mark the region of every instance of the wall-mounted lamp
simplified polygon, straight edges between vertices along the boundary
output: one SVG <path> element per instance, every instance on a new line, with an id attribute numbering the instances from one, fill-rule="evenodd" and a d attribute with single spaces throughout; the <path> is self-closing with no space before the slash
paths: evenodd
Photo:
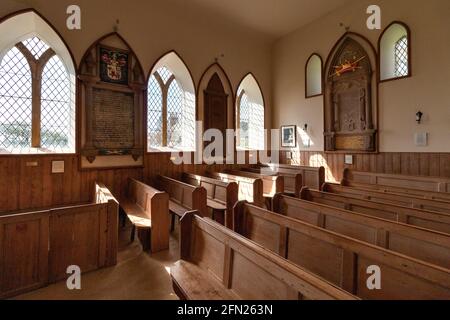
<path id="1" fill-rule="evenodd" d="M 308 131 L 308 124 L 305 123 L 304 126 L 303 130 L 306 132 Z"/>
<path id="2" fill-rule="evenodd" d="M 421 124 L 422 119 L 423 115 L 424 114 L 420 111 L 419 110 L 416 114 L 416 120 L 418 124 Z"/>

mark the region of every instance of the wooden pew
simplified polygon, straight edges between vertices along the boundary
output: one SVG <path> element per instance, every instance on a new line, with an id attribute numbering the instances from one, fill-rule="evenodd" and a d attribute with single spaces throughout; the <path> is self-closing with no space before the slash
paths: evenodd
<path id="1" fill-rule="evenodd" d="M 115 265 L 117 261 L 118 239 L 118 203 L 104 185 L 96 184 L 91 198 L 93 202 L 75 205 L 18 213 L 1 213 L 0 218 L 0 298 L 6 298 L 30 291 L 67 278 L 66 268 L 71 265 L 78 265 L 83 273 Z"/>
<path id="2" fill-rule="evenodd" d="M 174 290 L 181 299 L 196 300 L 298 300 L 304 299 L 313 300 L 353 300 L 357 298 L 349 294 L 257 245 L 209 219 L 204 219 L 192 212 L 187 212 L 181 220 L 180 249 L 180 259 L 171 270 L 171 274 Z"/>
<path id="3" fill-rule="evenodd" d="M 386 193 L 390 193 L 408 195 L 428 199 L 435 200 L 450 201 L 450 193 L 418 189 L 416 184 L 411 184 L 413 185 L 406 184 L 404 178 L 411 178 L 407 176 L 395 176 L 396 179 L 386 181 L 377 174 L 369 174 L 357 172 L 347 169 L 344 172 L 344 178 L 341 182 L 342 186 L 352 187 L 362 189 L 373 190 Z M 394 185 L 386 185 L 378 184 L 378 182 L 392 184 Z M 423 182 L 426 188 L 428 182 Z M 404 186 L 398 186 L 395 184 L 404 184 Z M 423 177 L 419 178 L 423 180 Z"/>
<path id="4" fill-rule="evenodd" d="M 272 200 L 274 196 L 278 193 L 284 192 L 284 177 L 275 175 L 275 176 L 264 175 L 245 171 L 233 170 L 223 170 L 222 173 L 229 174 L 236 176 L 244 177 L 248 178 L 261 179 L 263 182 L 263 195 L 266 201 L 265 202 L 267 208 L 271 208 L 272 204 Z"/>
<path id="5" fill-rule="evenodd" d="M 240 170 L 248 172 L 265 176 L 279 176 L 283 177 L 284 181 L 284 193 L 288 193 L 293 195 L 296 197 L 300 197 L 300 192 L 303 186 L 303 182 L 301 173 L 292 172 L 287 170 L 282 169 L 276 172 L 271 170 L 265 170 L 259 167 L 255 168 L 256 167 L 245 167 Z"/>
<path id="6" fill-rule="evenodd" d="M 327 195 L 327 194 L 305 188 L 302 192 L 302 196 L 303 200 L 298 199 L 281 194 L 276 195 L 274 199 L 274 212 L 341 234 L 396 252 L 449 269 L 450 271 L 450 234 L 442 233 L 398 223 L 362 214 L 356 213 L 326 205 L 309 202 L 310 199 L 316 199 L 320 203 L 321 195 Z"/>
<path id="7" fill-rule="evenodd" d="M 175 216 L 182 217 L 187 211 L 198 210 L 200 215 L 204 217 L 208 215 L 207 208 L 207 191 L 202 187 L 196 187 L 186 183 L 164 176 L 158 176 L 157 181 L 158 189 L 167 192 L 169 196 L 169 211 L 172 215 L 171 230 L 174 231 L 175 221 Z"/>
<path id="8" fill-rule="evenodd" d="M 326 183 L 323 187 L 323 192 L 333 193 L 362 199 L 366 200 L 379 202 L 388 205 L 395 205 L 419 209 L 444 213 L 450 213 L 450 202 L 439 200 L 433 200 L 422 198 L 420 198 L 408 195 L 386 193 L 373 190 L 362 189 L 350 187 L 346 187 L 336 184 Z"/>
<path id="9" fill-rule="evenodd" d="M 265 207 L 265 201 L 263 193 L 263 183 L 262 179 L 258 179 L 239 176 L 234 175 L 230 174 L 213 172 L 206 172 L 205 176 L 215 179 L 220 180 L 224 182 L 234 182 L 238 184 L 239 193 L 238 198 L 240 201 L 245 200 L 258 206 Z"/>
<path id="10" fill-rule="evenodd" d="M 345 168 L 343 175 L 343 179 L 345 182 L 349 182 L 357 184 L 373 185 L 377 185 L 389 187 L 396 187 L 415 190 L 426 191 L 441 193 L 450 193 L 450 178 L 428 177 L 390 174 L 386 174 L 365 172 L 360 172 Z"/>
<path id="11" fill-rule="evenodd" d="M 258 168 L 267 172 L 271 172 L 275 173 L 279 172 L 283 174 L 287 173 L 296 174 L 302 174 L 302 186 L 306 186 L 316 190 L 320 190 L 322 186 L 325 182 L 325 167 L 314 167 L 302 166 L 279 164 L 268 164 L 266 165 L 258 165 Z"/>
<path id="12" fill-rule="evenodd" d="M 335 193 L 319 192 L 311 190 L 305 191 L 300 198 L 306 200 L 339 208 L 367 215 L 414 226 L 450 234 L 450 214 L 424 210 L 372 201 L 368 201 L 357 197 Z"/>
<path id="13" fill-rule="evenodd" d="M 133 226 L 131 238 L 133 242 L 136 231 L 144 249 L 155 253 L 169 249 L 169 229 L 170 225 L 169 212 L 169 196 L 166 192 L 162 192 L 139 181 L 130 178 L 128 181 L 127 196 L 120 200 L 120 206 L 126 214 Z"/>
<path id="14" fill-rule="evenodd" d="M 212 219 L 232 229 L 232 214 L 234 206 L 238 200 L 239 187 L 237 183 L 233 182 L 223 182 L 223 181 L 193 174 L 183 173 L 182 176 L 182 181 L 195 186 L 205 188 L 207 192 L 207 205 L 212 212 Z"/>
<path id="15" fill-rule="evenodd" d="M 271 212 L 244 202 L 239 202 L 235 208 L 234 216 L 235 222 L 235 231 L 274 252 L 318 275 L 349 292 L 354 294 L 363 299 L 378 300 L 413 300 L 450 299 L 450 275 L 449 270 L 345 236 L 287 217 Z M 381 290 L 370 290 L 367 285 L 370 275 L 368 271 L 371 266 L 378 266 L 381 270 Z"/>

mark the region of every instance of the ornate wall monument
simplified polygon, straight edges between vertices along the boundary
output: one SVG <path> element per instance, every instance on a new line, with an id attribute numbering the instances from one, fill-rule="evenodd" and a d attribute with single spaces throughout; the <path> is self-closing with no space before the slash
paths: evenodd
<path id="1" fill-rule="evenodd" d="M 374 48 L 363 38 L 355 34 L 347 33 L 337 44 L 328 58 L 324 76 L 325 86 L 324 104 L 325 144 L 325 152 L 346 152 L 369 153 L 377 152 L 377 90 L 375 73 L 376 57 Z"/>
<path id="2" fill-rule="evenodd" d="M 142 131 L 145 86 L 145 78 L 141 67 L 135 55 L 122 38 L 118 34 L 113 33 L 97 41 L 86 53 L 81 63 L 78 77 L 81 95 L 81 168 L 129 167 L 142 166 L 144 153 Z"/>

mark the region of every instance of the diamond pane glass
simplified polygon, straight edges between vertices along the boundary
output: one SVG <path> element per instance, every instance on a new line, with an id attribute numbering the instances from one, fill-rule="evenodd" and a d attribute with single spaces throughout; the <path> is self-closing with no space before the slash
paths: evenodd
<path id="1" fill-rule="evenodd" d="M 162 79 L 165 85 L 168 81 L 173 74 L 167 67 L 163 67 L 157 70 L 158 73 Z"/>
<path id="2" fill-rule="evenodd" d="M 240 127 L 239 138 L 240 136 L 239 146 L 243 148 L 248 148 L 249 146 L 249 109 L 248 96 L 245 94 L 243 94 L 240 101 L 240 107 L 239 105 L 240 110 L 239 129 Z"/>
<path id="3" fill-rule="evenodd" d="M 264 107 L 257 103 L 252 102 L 247 94 L 244 93 L 241 98 L 239 108 L 239 116 L 240 114 L 239 123 L 239 147 L 244 148 L 255 150 L 264 150 L 264 143 L 265 139 L 264 134 Z"/>
<path id="4" fill-rule="evenodd" d="M 61 151 L 70 147 L 72 128 L 72 122 L 73 118 L 70 101 L 71 97 L 70 88 L 71 88 L 69 75 L 64 65 L 58 56 L 53 56 L 47 63 L 43 71 L 42 78 L 41 103 L 41 147 L 56 151 Z"/>
<path id="5" fill-rule="evenodd" d="M 0 67 L 0 150 L 11 152 L 19 152 L 23 149 L 31 146 L 32 99 L 32 80 L 30 68 L 23 54 L 15 47 L 6 53 L 1 62 Z"/>
<path id="6" fill-rule="evenodd" d="M 408 67 L 408 41 L 406 36 L 405 36 L 400 39 L 399 39 L 395 45 L 395 76 L 398 77 L 407 76 L 409 72 Z"/>
<path id="7" fill-rule="evenodd" d="M 148 130 L 148 148 L 157 147 L 163 147 L 163 140 L 162 129 L 163 125 L 162 112 L 162 91 L 160 85 L 156 79 L 154 75 L 152 75 L 149 81 L 148 86 L 148 124 L 147 122 Z"/>
<path id="8" fill-rule="evenodd" d="M 183 128 L 183 91 L 180 86 L 175 79 L 171 84 L 168 91 L 167 102 L 167 146 L 174 148 L 178 147 L 182 147 L 183 137 L 182 126 Z"/>
<path id="9" fill-rule="evenodd" d="M 43 41 L 36 37 L 32 37 L 32 38 L 26 40 L 22 42 L 28 50 L 32 53 L 36 60 L 39 60 L 43 53 L 49 49 L 49 46 L 43 42 Z"/>

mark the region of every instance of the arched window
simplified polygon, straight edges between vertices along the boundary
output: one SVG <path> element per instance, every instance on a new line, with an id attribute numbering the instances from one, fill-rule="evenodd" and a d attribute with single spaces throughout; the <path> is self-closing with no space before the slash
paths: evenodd
<path id="1" fill-rule="evenodd" d="M 305 83 L 306 87 L 305 90 L 306 98 L 309 98 L 321 95 L 322 93 L 322 61 L 321 57 L 317 54 L 312 54 L 308 60 L 306 66 L 305 70 L 306 74 Z"/>
<path id="2" fill-rule="evenodd" d="M 404 24 L 400 22 L 394 22 L 385 29 L 381 36 L 379 41 L 380 63 L 380 81 L 383 81 L 401 78 L 409 77 L 411 73 L 410 66 L 411 66 L 410 55 L 410 37 L 409 28 Z"/>
<path id="3" fill-rule="evenodd" d="M 64 44 L 50 26 L 34 12 L 30 11 L 6 20 L 0 24 L 0 33 L 5 34 L 0 41 L 0 154 L 51 153 L 75 153 L 75 71 L 70 55 Z M 54 47 L 38 35 L 40 33 L 52 41 Z M 20 30 L 21 34 L 14 35 L 15 30 Z"/>
<path id="4" fill-rule="evenodd" d="M 189 73 L 179 57 L 173 51 L 162 58 L 156 65 L 152 73 L 148 82 L 148 103 L 147 124 L 148 146 L 148 151 L 157 151 L 166 149 L 174 149 L 182 151 L 194 151 L 195 147 L 195 90 Z"/>
<path id="5" fill-rule="evenodd" d="M 248 74 L 241 83 L 238 90 L 236 108 L 237 147 L 241 149 L 254 150 L 264 150 L 265 146 L 265 127 L 264 102 L 262 94 L 258 84 L 252 75 Z"/>

